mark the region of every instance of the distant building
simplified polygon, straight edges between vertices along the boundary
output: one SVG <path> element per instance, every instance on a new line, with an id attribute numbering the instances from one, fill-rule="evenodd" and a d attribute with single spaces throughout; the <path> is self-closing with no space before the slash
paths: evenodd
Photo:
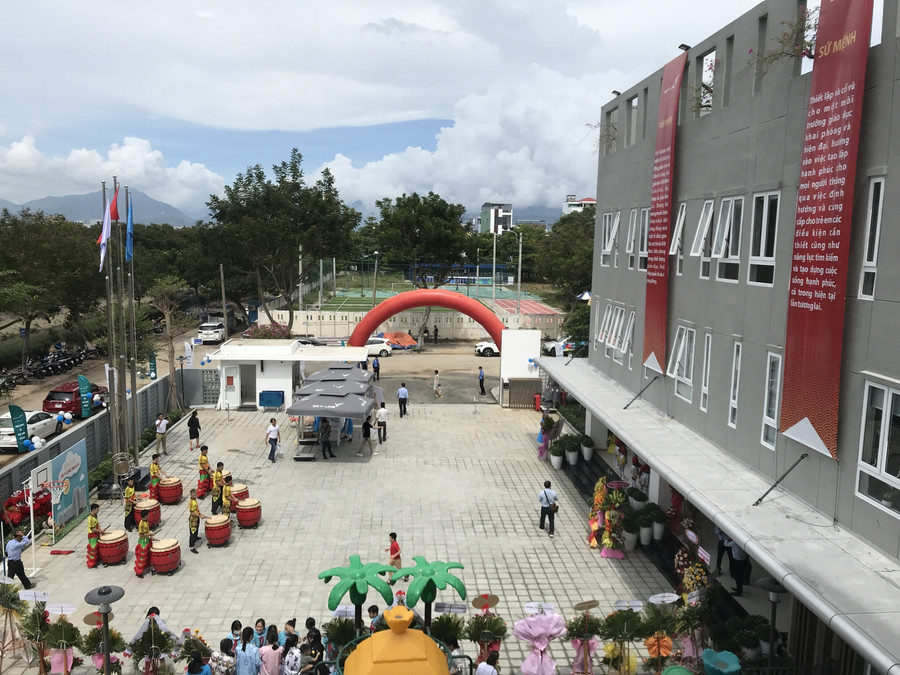
<path id="1" fill-rule="evenodd" d="M 548 225 L 547 221 L 542 219 L 538 220 L 530 219 L 524 219 L 520 220 L 516 220 L 516 227 L 522 226 L 523 227 L 532 227 L 546 231 L 549 231 L 550 227 Z"/>
<path id="2" fill-rule="evenodd" d="M 576 195 L 570 195 L 572 194 L 566 196 L 566 200 L 562 208 L 562 214 L 566 215 L 573 212 L 582 211 L 589 206 L 596 206 L 596 199 L 588 197 L 580 199 L 576 199 Z"/>
<path id="3" fill-rule="evenodd" d="M 481 215 L 478 221 L 478 232 L 492 232 L 496 234 L 502 234 L 513 229 L 513 209 L 512 204 L 488 203 L 484 203 L 481 208 Z"/>

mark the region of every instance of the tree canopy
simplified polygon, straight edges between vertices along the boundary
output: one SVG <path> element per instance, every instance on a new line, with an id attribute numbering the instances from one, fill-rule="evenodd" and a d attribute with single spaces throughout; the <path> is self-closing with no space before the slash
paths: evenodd
<path id="1" fill-rule="evenodd" d="M 595 207 L 587 207 L 583 211 L 570 213 L 561 217 L 553 227 L 552 231 L 543 239 L 535 265 L 538 274 L 557 286 L 570 299 L 591 288 L 592 277 L 595 213 Z"/>

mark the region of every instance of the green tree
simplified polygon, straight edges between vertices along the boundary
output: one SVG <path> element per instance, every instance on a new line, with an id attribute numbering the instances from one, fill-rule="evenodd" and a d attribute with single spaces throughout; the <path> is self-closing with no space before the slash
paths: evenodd
<path id="1" fill-rule="evenodd" d="M 355 623 L 358 631 L 363 626 L 362 619 L 362 608 L 365 603 L 369 587 L 373 588 L 380 593 L 387 604 L 391 604 L 393 600 L 393 593 L 388 583 L 382 577 L 385 573 L 395 571 L 392 566 L 380 563 L 372 563 L 362 564 L 360 555 L 350 555 L 350 566 L 332 568 L 319 573 L 318 578 L 323 579 L 325 583 L 329 583 L 333 577 L 337 576 L 339 581 L 329 594 L 328 603 L 329 609 L 333 611 L 338 607 L 343 596 L 349 593 L 350 601 L 355 607 Z"/>
<path id="2" fill-rule="evenodd" d="M 461 221 L 465 208 L 459 204 L 450 204 L 432 191 L 423 197 L 416 193 L 401 196 L 394 199 L 385 198 L 376 202 L 381 214 L 381 220 L 375 228 L 376 240 L 379 251 L 384 252 L 386 262 L 403 262 L 411 270 L 412 282 L 416 288 L 438 288 L 449 281 L 453 267 L 465 261 L 471 230 Z M 420 331 L 428 325 L 431 309 L 427 307 Z"/>
<path id="3" fill-rule="evenodd" d="M 397 577 L 408 575 L 413 577 L 407 592 L 407 606 L 414 606 L 421 597 L 425 605 L 425 612 L 424 623 L 427 632 L 431 625 L 432 607 L 438 590 L 445 590 L 448 585 L 456 590 L 462 600 L 466 600 L 466 590 L 463 581 L 448 571 L 452 569 L 464 569 L 463 565 L 457 562 L 429 561 L 422 556 L 414 556 L 413 559 L 416 563 L 415 567 L 404 567 L 396 572 Z"/>
<path id="4" fill-rule="evenodd" d="M 536 264 L 536 269 L 541 276 L 556 286 L 566 307 L 571 307 L 577 295 L 590 288 L 592 279 L 595 212 L 594 207 L 587 207 L 583 211 L 569 213 L 559 219 L 549 234 L 543 238 Z"/>
<path id="5" fill-rule="evenodd" d="M 174 337 L 180 333 L 180 329 L 187 326 L 179 325 L 180 321 L 177 311 L 188 296 L 188 287 L 185 281 L 170 274 L 157 279 L 153 286 L 147 291 L 149 304 L 164 315 L 166 325 L 164 337 L 167 349 L 169 370 L 169 381 L 168 410 L 174 410 L 180 408 L 177 393 L 177 385 L 175 377 L 175 360 Z"/>
<path id="6" fill-rule="evenodd" d="M 590 334 L 590 306 L 587 302 L 579 301 L 569 312 L 562 326 L 562 331 L 569 336 L 575 341 L 588 341 Z"/>

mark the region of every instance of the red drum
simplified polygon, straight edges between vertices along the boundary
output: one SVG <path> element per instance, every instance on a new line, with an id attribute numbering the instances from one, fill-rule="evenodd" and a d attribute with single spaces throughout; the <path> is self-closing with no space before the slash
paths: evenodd
<path id="1" fill-rule="evenodd" d="M 205 521 L 205 528 L 207 543 L 207 547 L 218 546 L 227 546 L 231 536 L 232 530 L 230 518 L 224 515 L 209 516 Z"/>
<path id="2" fill-rule="evenodd" d="M 113 530 L 101 535 L 98 546 L 100 561 L 105 565 L 126 563 L 125 562 L 129 546 L 127 535 L 123 530 Z"/>
<path id="3" fill-rule="evenodd" d="M 257 526 L 261 518 L 261 505 L 259 500 L 247 498 L 238 502 L 237 509 L 238 524 L 242 528 L 258 527 Z"/>
<path id="4" fill-rule="evenodd" d="M 148 518 L 148 522 L 151 528 L 158 526 L 161 519 L 161 510 L 159 502 L 153 498 L 136 502 L 134 515 L 136 524 L 142 521 L 141 511 L 145 510 L 149 510 Z"/>
<path id="5" fill-rule="evenodd" d="M 249 490 L 247 485 L 239 483 L 234 483 L 232 486 L 232 497 L 239 501 L 244 500 L 249 498 Z"/>
<path id="6" fill-rule="evenodd" d="M 174 539 L 162 539 L 152 541 L 150 556 L 150 562 L 157 574 L 166 573 L 170 575 L 179 567 L 181 560 L 181 553 L 178 541 Z"/>
<path id="7" fill-rule="evenodd" d="M 158 486 L 159 501 L 166 505 L 177 504 L 181 501 L 183 494 L 182 482 L 179 478 L 169 477 L 161 480 Z"/>

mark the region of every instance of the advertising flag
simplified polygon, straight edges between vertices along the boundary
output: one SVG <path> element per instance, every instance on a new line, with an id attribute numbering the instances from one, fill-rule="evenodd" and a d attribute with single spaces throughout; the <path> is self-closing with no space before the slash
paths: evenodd
<path id="1" fill-rule="evenodd" d="M 117 198 L 119 189 L 117 186 L 112 200 L 110 210 L 111 220 L 118 221 L 119 219 L 119 215 L 117 207 Z"/>
<path id="2" fill-rule="evenodd" d="M 126 262 L 130 262 L 133 258 L 133 229 L 134 225 L 133 220 L 133 199 L 129 194 L 128 198 L 127 211 L 127 229 L 125 255 Z"/>
<path id="3" fill-rule="evenodd" d="M 9 405 L 9 411 L 18 449 L 20 453 L 26 451 L 24 443 L 28 438 L 27 421 L 25 413 L 21 407 L 14 405 Z"/>
<path id="4" fill-rule="evenodd" d="M 99 272 L 103 271 L 107 248 L 107 243 L 110 237 L 111 231 L 111 224 L 110 203 L 108 202 L 104 213 L 103 222 L 101 233 L 99 240 L 100 248 L 100 263 Z"/>
<path id="5" fill-rule="evenodd" d="M 784 356 L 784 375 L 780 430 L 787 437 L 837 460 L 838 417 L 844 317 L 857 155 L 874 0 L 835 0 L 821 5 L 801 158 L 788 302 Z"/>
<path id="6" fill-rule="evenodd" d="M 93 408 L 91 384 L 87 377 L 79 374 L 77 379 L 79 387 L 79 392 L 81 400 L 81 416 L 86 419 L 90 416 Z"/>

